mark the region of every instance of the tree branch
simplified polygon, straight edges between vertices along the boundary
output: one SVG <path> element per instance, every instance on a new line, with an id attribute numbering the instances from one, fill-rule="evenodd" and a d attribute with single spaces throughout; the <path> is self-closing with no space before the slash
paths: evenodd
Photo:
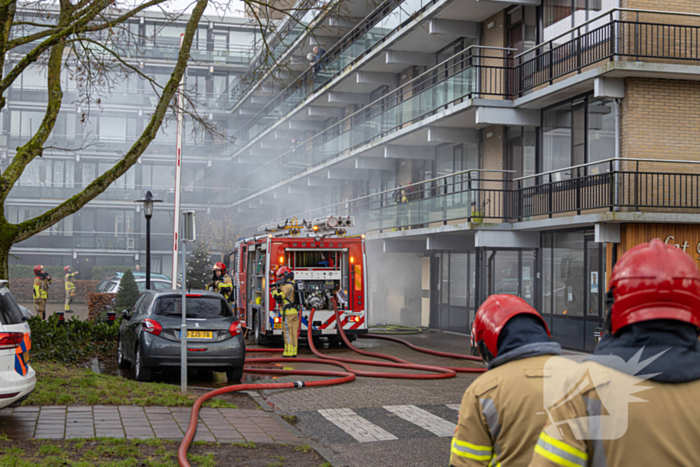
<path id="1" fill-rule="evenodd" d="M 21 223 L 17 225 L 17 233 L 12 243 L 20 242 L 48 228 L 68 216 L 76 212 L 108 188 L 110 184 L 128 171 L 138 160 L 148 146 L 155 138 L 169 107 L 171 101 L 177 92 L 180 81 L 185 72 L 193 40 L 197 27 L 209 0 L 198 0 L 187 24 L 183 41 L 176 65 L 169 81 L 164 89 L 155 111 L 142 135 L 132 146 L 123 158 L 110 169 L 93 181 L 82 191 L 54 208 L 35 218 Z"/>

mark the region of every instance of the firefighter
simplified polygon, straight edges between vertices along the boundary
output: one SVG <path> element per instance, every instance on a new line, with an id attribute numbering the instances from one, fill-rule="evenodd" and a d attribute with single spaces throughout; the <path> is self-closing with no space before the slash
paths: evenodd
<path id="1" fill-rule="evenodd" d="M 222 262 L 218 262 L 212 267 L 213 273 L 213 277 L 211 282 L 207 286 L 208 289 L 219 293 L 229 301 L 231 300 L 233 287 L 232 280 L 230 276 L 226 274 L 226 265 Z"/>
<path id="2" fill-rule="evenodd" d="M 33 291 L 34 303 L 37 316 L 41 316 L 45 320 L 46 304 L 48 297 L 48 292 L 52 279 L 50 275 L 46 273 L 42 265 L 36 265 L 33 270 L 35 275 L 33 283 Z"/>
<path id="3" fill-rule="evenodd" d="M 283 266 L 277 272 L 276 276 L 278 280 L 275 284 L 275 290 L 272 292 L 272 296 L 279 305 L 280 313 L 283 317 L 284 327 L 284 341 L 285 343 L 283 357 L 297 357 L 298 344 L 297 340 L 298 336 L 299 319 L 298 312 L 296 305 L 296 284 L 294 280 L 294 274 L 287 266 Z"/>
<path id="4" fill-rule="evenodd" d="M 543 408 L 543 378 L 545 366 L 552 357 L 562 353 L 559 344 L 551 341 L 549 331 L 543 318 L 528 304 L 517 296 L 502 294 L 490 296 L 477 311 L 472 331 L 482 358 L 488 365 L 488 371 L 477 378 L 465 392 L 461 403 L 458 422 L 451 446 L 450 467 L 497 466 L 528 466 L 538 436 L 546 420 Z"/>
<path id="5" fill-rule="evenodd" d="M 567 394 L 539 436 L 530 466 L 636 466 L 647 465 L 700 466 L 700 411 L 697 399 L 700 392 L 700 344 L 698 340 L 700 325 L 700 274 L 692 259 L 682 251 L 655 239 L 650 242 L 634 247 L 621 257 L 612 272 L 608 295 L 608 309 L 605 320 L 605 333 L 591 358 L 582 364 L 581 379 L 568 381 L 559 394 Z M 573 383 L 577 389 L 573 391 L 569 389 Z"/>
<path id="6" fill-rule="evenodd" d="M 75 276 L 79 273 L 73 271 L 71 266 L 64 266 L 65 280 L 65 302 L 64 309 L 65 313 L 73 313 L 70 306 L 72 302 L 73 298 L 76 294 Z"/>

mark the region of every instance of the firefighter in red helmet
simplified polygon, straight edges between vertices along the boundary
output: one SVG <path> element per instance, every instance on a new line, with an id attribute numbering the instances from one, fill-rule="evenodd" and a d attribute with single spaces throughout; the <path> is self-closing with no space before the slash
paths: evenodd
<path id="1" fill-rule="evenodd" d="M 37 316 L 41 316 L 42 319 L 45 319 L 46 305 L 48 298 L 48 292 L 52 279 L 50 275 L 46 273 L 42 265 L 36 265 L 33 269 L 35 275 L 33 283 L 33 295 L 35 308 Z"/>
<path id="2" fill-rule="evenodd" d="M 459 419 L 451 445 L 450 466 L 455 467 L 490 466 L 528 466 L 537 438 L 546 420 L 543 407 L 543 377 L 545 365 L 552 356 L 561 355 L 560 345 L 552 342 L 544 319 L 528 304 L 517 296 L 502 294 L 490 296 L 477 311 L 472 332 L 481 356 L 488 365 L 488 371 L 477 378 L 465 392 L 460 408 Z"/>
<path id="3" fill-rule="evenodd" d="M 272 296 L 279 305 L 279 311 L 283 318 L 284 338 L 285 343 L 283 357 L 296 357 L 298 348 L 298 335 L 299 319 L 296 301 L 296 286 L 293 273 L 288 266 L 283 266 L 275 273 L 278 280 L 274 285 L 275 287 L 272 292 Z"/>
<path id="4" fill-rule="evenodd" d="M 226 265 L 222 262 L 217 262 L 212 268 L 213 274 L 212 281 L 207 286 L 208 289 L 219 293 L 229 302 L 232 298 L 233 284 L 230 276 L 226 274 Z"/>
<path id="5" fill-rule="evenodd" d="M 694 261 L 681 250 L 656 239 L 634 247 L 622 256 L 613 269 L 609 286 L 605 324 L 606 331 L 594 353 L 580 368 L 581 378 L 568 381 L 561 392 L 573 387 L 577 388 L 558 408 L 541 433 L 530 466 L 549 466 L 700 466 L 700 402 L 700 343 L 697 338 L 700 327 L 700 274 Z"/>

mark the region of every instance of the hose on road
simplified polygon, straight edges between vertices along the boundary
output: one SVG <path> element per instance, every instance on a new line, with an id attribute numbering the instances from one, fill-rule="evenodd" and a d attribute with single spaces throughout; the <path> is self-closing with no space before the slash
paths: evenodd
<path id="1" fill-rule="evenodd" d="M 377 324 L 369 326 L 369 328 L 373 334 L 390 335 L 408 335 L 419 334 L 423 332 L 428 330 L 430 328 L 423 326 L 410 326 L 394 324 L 385 324 Z"/>
<path id="2" fill-rule="evenodd" d="M 245 368 L 246 373 L 267 374 L 285 376 L 294 375 L 328 377 L 333 378 L 314 381 L 256 384 L 238 384 L 217 389 L 200 396 L 193 406 L 188 427 L 178 449 L 178 463 L 180 467 L 190 467 L 187 457 L 187 451 L 195 435 L 200 409 L 203 403 L 215 396 L 238 391 L 253 390 L 286 389 L 338 385 L 354 381 L 357 376 L 383 378 L 415 379 L 419 380 L 453 378 L 457 372 L 472 373 L 486 372 L 486 368 L 474 368 L 448 367 L 414 364 L 394 356 L 365 351 L 357 348 L 349 341 L 342 327 L 336 300 L 332 299 L 338 329 L 343 340 L 349 348 L 360 355 L 392 361 L 382 362 L 328 356 L 321 353 L 314 347 L 311 326 L 307 329 L 308 344 L 312 351 L 318 358 L 296 358 L 264 357 L 246 358 L 246 364 L 292 363 L 307 363 L 340 366 L 344 371 L 316 370 L 300 370 Z M 403 340 L 384 336 L 374 336 L 399 342 L 415 350 L 444 357 L 474 360 L 474 357 L 434 351 L 415 346 Z M 351 368 L 350 363 L 357 365 L 430 372 L 432 374 L 379 372 L 363 371 Z M 280 353 L 283 349 L 246 349 L 246 353 Z M 312 308 L 308 322 L 313 322 L 314 309 Z"/>

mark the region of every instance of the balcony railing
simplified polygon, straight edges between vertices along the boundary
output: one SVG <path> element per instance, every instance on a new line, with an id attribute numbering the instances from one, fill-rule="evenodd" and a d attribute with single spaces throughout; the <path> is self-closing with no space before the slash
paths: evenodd
<path id="1" fill-rule="evenodd" d="M 358 232 L 418 228 L 439 225 L 449 221 L 462 220 L 475 223 L 504 223 L 576 215 L 585 212 L 661 212 L 700 213 L 700 162 L 652 159 L 609 159 L 511 180 L 512 171 L 505 171 L 472 169 L 395 188 L 307 211 L 292 213 L 288 216 L 307 219 L 330 215 L 354 215 Z"/>
<path id="2" fill-rule="evenodd" d="M 478 89 L 488 94 L 499 92 L 498 84 L 479 75 L 477 68 L 480 62 L 503 60 L 503 52 L 508 49 L 473 46 L 462 51 L 338 122 L 310 139 L 295 145 L 272 160 L 261 164 L 244 177 L 234 182 L 236 187 L 254 191 L 282 181 L 303 172 L 309 167 L 314 166 L 401 129 L 430 115 L 459 103 L 464 99 L 473 96 Z"/>
<path id="3" fill-rule="evenodd" d="M 340 73 L 345 67 L 373 50 L 388 38 L 392 33 L 401 29 L 423 10 L 433 4 L 437 0 L 388 0 L 377 8 L 325 53 L 320 62 L 309 68 L 298 76 L 295 80 L 243 126 L 236 135 L 238 141 L 246 142 L 254 138 L 268 128 L 301 103 L 309 94 L 322 87 Z"/>

